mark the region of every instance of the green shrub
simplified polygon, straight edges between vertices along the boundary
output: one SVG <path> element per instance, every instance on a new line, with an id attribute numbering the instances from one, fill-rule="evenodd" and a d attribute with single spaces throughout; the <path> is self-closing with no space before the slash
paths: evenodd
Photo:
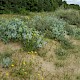
<path id="1" fill-rule="evenodd" d="M 70 24 L 80 26 L 80 15 L 78 10 L 70 9 L 65 10 L 63 9 L 59 9 L 61 10 L 56 10 L 55 12 L 55 16 L 57 16 L 57 17 L 66 21 Z"/>
<path id="2" fill-rule="evenodd" d="M 15 40 L 16 39 L 21 40 L 22 36 L 21 38 L 21 32 L 22 28 L 24 25 L 22 21 L 18 19 L 11 19 L 13 20 L 8 21 L 10 20 L 3 20 L 0 25 L 0 39 L 7 43 L 9 41 L 12 39 Z"/>
<path id="3" fill-rule="evenodd" d="M 76 27 L 78 26 L 71 25 L 67 25 L 69 26 L 65 26 L 67 27 L 65 28 L 67 32 L 67 35 L 69 35 L 77 39 L 80 39 L 80 28 Z"/>
<path id="4" fill-rule="evenodd" d="M 20 8 L 18 13 L 24 15 L 29 15 L 29 11 L 24 8 Z"/>
<path id="5" fill-rule="evenodd" d="M 76 39 L 80 39 L 80 28 L 76 28 L 75 31 L 75 37 Z"/>
<path id="6" fill-rule="evenodd" d="M 58 39 L 60 37 L 64 37 L 64 36 L 66 33 L 65 29 L 66 23 L 62 20 L 56 18 L 52 15 L 42 16 L 37 15 L 36 17 L 35 15 L 31 21 L 29 21 L 28 25 L 31 27 L 35 27 L 36 29 L 37 30 L 41 32 L 42 34 L 46 34 L 44 35 L 51 38 L 55 38 Z"/>
<path id="7" fill-rule="evenodd" d="M 73 25 L 67 25 L 65 28 L 66 32 L 67 30 L 67 35 L 74 36 L 75 36 L 75 30 L 77 27 Z"/>
<path id="8" fill-rule="evenodd" d="M 57 18 L 52 15 L 46 15 L 48 16 L 44 15 L 45 16 L 36 15 L 38 16 L 34 16 L 32 19 L 32 20 L 29 21 L 27 25 L 31 27 L 36 27 L 34 28 L 40 32 L 40 33 L 46 35 L 44 36 L 52 39 L 54 39 L 60 42 L 64 48 L 69 48 L 67 49 L 71 48 L 72 45 L 71 44 L 69 41 L 69 40 L 66 39 L 65 35 L 67 35 L 68 30 L 66 29 L 67 25 L 67 23 L 62 20 Z"/>
<path id="9" fill-rule="evenodd" d="M 42 47 L 42 44 L 44 44 L 43 36 L 40 35 L 39 32 L 32 29 L 27 29 L 27 34 L 25 33 L 21 34 L 23 35 L 23 45 L 25 50 L 29 51 L 33 51 L 37 49 L 38 48 Z"/>
<path id="10" fill-rule="evenodd" d="M 42 37 L 43 38 L 39 33 L 39 32 L 32 28 L 27 27 L 25 23 L 23 23 L 25 22 L 20 19 L 16 19 L 18 18 L 14 19 L 16 18 L 9 20 L 0 20 L 0 40 L 4 41 L 6 43 L 12 40 L 13 41 L 22 41 L 20 42 L 24 44 L 23 45 L 25 49 L 26 50 L 30 50 L 28 51 L 35 50 L 37 48 L 42 47 L 43 41 Z"/>

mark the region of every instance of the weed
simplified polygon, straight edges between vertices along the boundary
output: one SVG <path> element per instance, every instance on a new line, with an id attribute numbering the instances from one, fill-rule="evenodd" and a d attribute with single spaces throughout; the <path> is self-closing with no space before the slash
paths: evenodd
<path id="1" fill-rule="evenodd" d="M 73 42 L 71 42 L 67 39 L 64 39 L 60 40 L 60 41 L 62 48 L 67 49 L 73 49 L 74 47 L 75 46 L 71 43 Z"/>
<path id="2" fill-rule="evenodd" d="M 58 67 L 64 67 L 64 63 L 60 61 L 59 61 L 55 63 L 55 66 Z"/>
<path id="3" fill-rule="evenodd" d="M 56 57 L 59 59 L 62 59 L 63 60 L 67 58 L 68 54 L 69 53 L 65 50 L 61 48 L 59 48 L 55 50 Z"/>
<path id="4" fill-rule="evenodd" d="M 0 64 L 3 66 L 1 67 L 8 68 L 9 67 L 12 61 L 11 58 L 13 52 L 8 52 L 10 51 L 6 52 L 0 53 Z"/>
<path id="5" fill-rule="evenodd" d="M 13 69 L 11 72 L 12 76 L 16 77 L 16 76 L 21 78 L 22 79 L 30 78 L 31 75 L 34 69 L 33 65 L 34 67 L 34 64 L 31 60 L 28 62 L 23 61 L 18 69 Z"/>

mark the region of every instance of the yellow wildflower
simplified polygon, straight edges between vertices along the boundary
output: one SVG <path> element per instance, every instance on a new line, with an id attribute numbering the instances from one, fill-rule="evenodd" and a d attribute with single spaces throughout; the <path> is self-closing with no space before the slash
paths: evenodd
<path id="1" fill-rule="evenodd" d="M 26 74 L 27 74 L 27 72 L 23 72 Z"/>
<path id="2" fill-rule="evenodd" d="M 6 76 L 9 76 L 9 73 L 7 71 Z"/>
<path id="3" fill-rule="evenodd" d="M 44 80 L 43 76 L 42 79 L 43 80 Z"/>
<path id="4" fill-rule="evenodd" d="M 34 53 L 36 54 L 38 52 L 35 51 Z"/>
<path id="5" fill-rule="evenodd" d="M 14 64 L 12 64 L 11 67 L 14 67 Z"/>
<path id="6" fill-rule="evenodd" d="M 22 69 L 23 71 L 25 70 L 23 69 Z"/>
<path id="7" fill-rule="evenodd" d="M 25 63 L 27 62 L 23 61 L 23 65 L 27 64 Z"/>
<path id="8" fill-rule="evenodd" d="M 33 35 L 36 36 L 35 32 Z"/>
<path id="9" fill-rule="evenodd" d="M 37 75 L 40 76 L 40 74 Z"/>

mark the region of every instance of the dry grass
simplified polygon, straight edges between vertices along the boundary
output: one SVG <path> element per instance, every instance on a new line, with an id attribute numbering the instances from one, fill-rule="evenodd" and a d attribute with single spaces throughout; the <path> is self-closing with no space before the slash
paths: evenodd
<path id="1" fill-rule="evenodd" d="M 0 42 L 0 52 L 7 51 L 5 50 L 10 49 L 14 51 L 21 49 L 21 45 L 18 43 L 14 43 L 12 42 L 5 44 L 1 41 Z"/>

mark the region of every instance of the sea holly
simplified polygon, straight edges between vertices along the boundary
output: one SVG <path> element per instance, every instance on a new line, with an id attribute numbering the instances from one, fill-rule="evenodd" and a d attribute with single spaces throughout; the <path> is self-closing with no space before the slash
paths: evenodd
<path id="1" fill-rule="evenodd" d="M 43 37 L 41 37 L 41 34 L 40 36 L 39 31 L 36 31 L 36 29 L 28 27 L 25 22 L 20 19 L 16 18 L 8 20 L 3 20 L 1 21 L 0 19 L 0 40 L 4 41 L 6 43 L 12 40 L 13 41 L 17 41 L 15 40 L 20 41 L 21 41 L 22 45 L 23 43 L 24 49 L 28 51 L 28 50 L 31 51 L 36 49 L 42 46 L 43 42 Z M 3 23 L 4 22 L 6 23 Z"/>

